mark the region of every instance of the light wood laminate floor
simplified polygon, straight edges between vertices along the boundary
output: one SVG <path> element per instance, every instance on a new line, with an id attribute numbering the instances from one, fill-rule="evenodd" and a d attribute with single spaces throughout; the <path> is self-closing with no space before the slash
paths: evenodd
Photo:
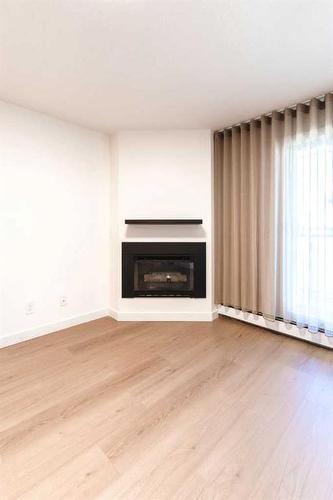
<path id="1" fill-rule="evenodd" d="M 330 500 L 333 496 L 333 352 L 226 318 L 221 318 L 211 323 L 155 322 L 131 323 L 104 318 L 0 350 L 0 499 L 84 499 L 221 500 L 275 499 Z"/>

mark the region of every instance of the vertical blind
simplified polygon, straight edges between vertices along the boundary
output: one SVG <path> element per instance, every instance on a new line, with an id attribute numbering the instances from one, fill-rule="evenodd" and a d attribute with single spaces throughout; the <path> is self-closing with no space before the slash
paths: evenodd
<path id="1" fill-rule="evenodd" d="M 268 319 L 282 318 L 287 322 L 294 322 L 301 327 L 306 326 L 314 333 L 323 328 L 328 336 L 333 334 L 333 94 L 327 94 L 324 99 L 312 99 L 308 105 L 300 104 L 294 109 L 288 109 L 215 133 L 215 270 L 215 303 L 257 313 L 261 313 Z"/>

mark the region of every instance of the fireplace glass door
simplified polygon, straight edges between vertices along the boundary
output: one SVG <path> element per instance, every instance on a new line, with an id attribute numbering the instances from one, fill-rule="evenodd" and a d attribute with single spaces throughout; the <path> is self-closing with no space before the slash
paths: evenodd
<path id="1" fill-rule="evenodd" d="M 154 295 L 163 296 L 163 295 L 172 296 L 191 294 L 194 289 L 194 263 L 192 259 L 188 257 L 157 256 L 137 257 L 134 264 L 134 290 L 138 296 L 141 292 L 144 296 Z"/>

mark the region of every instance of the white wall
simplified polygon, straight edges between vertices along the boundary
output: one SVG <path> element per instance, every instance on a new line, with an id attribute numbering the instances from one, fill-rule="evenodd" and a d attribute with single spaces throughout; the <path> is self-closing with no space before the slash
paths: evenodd
<path id="1" fill-rule="evenodd" d="M 122 132 L 113 137 L 112 152 L 113 157 L 111 179 L 113 200 L 117 199 L 117 207 L 112 209 L 112 247 L 114 268 L 111 276 L 112 288 L 112 308 L 116 317 L 127 320 L 170 319 L 207 320 L 212 318 L 212 286 L 211 277 L 212 257 L 212 183 L 211 132 L 207 130 L 175 130 L 173 131 L 140 131 Z M 207 299 L 175 298 L 143 298 L 121 299 L 121 278 L 120 273 L 122 241 L 205 241 L 207 245 Z M 124 218 L 203 218 L 203 226 L 125 226 Z"/>
<path id="2" fill-rule="evenodd" d="M 123 132 L 112 136 L 110 153 L 110 138 L 105 135 L 9 104 L 0 102 L 0 264 L 0 346 L 5 345 L 109 313 L 110 307 L 118 319 L 212 319 L 211 251 L 212 221 L 211 134 L 209 130 L 142 132 Z M 207 299 L 202 299 L 121 299 L 121 241 L 205 241 L 207 245 Z M 203 218 L 203 226 L 137 227 L 125 226 L 124 219 L 132 217 L 165 218 Z M 60 307 L 61 296 L 67 296 L 68 306 Z M 27 314 L 28 303 L 33 304 L 33 314 Z"/>
<path id="3" fill-rule="evenodd" d="M 1 274 L 1 322 L 0 341 L 3 345 L 37 332 L 47 332 L 54 325 L 61 326 L 103 314 L 109 306 L 109 198 L 110 192 L 109 171 L 109 138 L 105 135 L 11 105 L 0 103 L 0 154 Z M 68 297 L 68 305 L 60 308 L 59 301 L 61 296 Z M 33 301 L 34 313 L 26 315 L 26 305 Z"/>

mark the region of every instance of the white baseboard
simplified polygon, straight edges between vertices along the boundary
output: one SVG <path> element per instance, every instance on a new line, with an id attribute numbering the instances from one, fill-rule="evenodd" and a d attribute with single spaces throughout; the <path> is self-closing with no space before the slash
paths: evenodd
<path id="1" fill-rule="evenodd" d="M 73 326 L 74 326 L 103 317 L 111 315 L 109 309 L 101 309 L 78 316 L 69 318 L 62 321 L 51 324 L 43 325 L 32 329 L 26 330 L 6 336 L 0 339 L 0 348 L 6 347 L 12 345 L 41 336 L 60 330 Z"/>
<path id="2" fill-rule="evenodd" d="M 245 312 L 230 307 L 218 306 L 218 312 L 219 314 L 243 321 L 268 329 L 309 342 L 333 349 L 333 337 L 328 337 L 323 333 L 319 332 L 315 334 L 310 333 L 306 328 L 299 328 L 294 325 L 285 323 L 282 321 L 270 321 L 259 315 Z"/>
<path id="3" fill-rule="evenodd" d="M 112 308 L 108 309 L 108 315 L 112 317 L 113 319 L 118 320 L 118 311 Z"/>
<path id="4" fill-rule="evenodd" d="M 74 326 L 107 316 L 110 316 L 116 320 L 121 321 L 208 321 L 212 321 L 218 317 L 218 311 L 208 312 L 182 312 L 178 313 L 166 312 L 153 313 L 141 312 L 120 312 L 113 309 L 102 309 L 78 316 L 72 317 L 62 321 L 50 324 L 42 325 L 32 329 L 22 331 L 0 338 L 0 348 L 6 347 L 67 328 Z"/>
<path id="5" fill-rule="evenodd" d="M 206 312 L 120 312 L 122 311 L 109 310 L 109 315 L 115 319 L 119 321 L 200 321 L 207 322 L 212 321 L 218 317 L 218 311 Z"/>

